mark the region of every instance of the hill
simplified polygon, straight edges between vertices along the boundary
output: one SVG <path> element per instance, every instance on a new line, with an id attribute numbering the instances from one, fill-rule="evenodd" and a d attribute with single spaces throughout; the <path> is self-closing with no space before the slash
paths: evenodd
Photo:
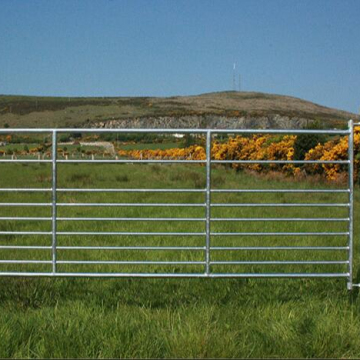
<path id="1" fill-rule="evenodd" d="M 108 127 L 196 127 L 200 126 L 240 127 L 244 124 L 253 127 L 269 126 L 292 127 L 303 127 L 305 121 L 321 121 L 332 127 L 341 125 L 349 119 L 359 120 L 359 116 L 348 112 L 326 107 L 294 97 L 253 92 L 218 92 L 192 96 L 182 96 L 162 98 L 158 97 L 96 97 L 85 98 L 16 96 L 6 95 L 0 95 L 0 127 L 8 126 L 16 128 L 23 127 Z M 226 126 L 221 126 L 221 122 L 226 123 Z M 268 119 L 268 123 L 264 124 L 264 120 Z"/>

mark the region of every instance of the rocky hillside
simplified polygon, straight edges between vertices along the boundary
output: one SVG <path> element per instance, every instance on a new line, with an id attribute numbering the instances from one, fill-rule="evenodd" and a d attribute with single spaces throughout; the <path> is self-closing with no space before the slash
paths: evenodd
<path id="1" fill-rule="evenodd" d="M 206 128 L 229 129 L 262 128 L 295 128 L 297 129 L 306 127 L 317 121 L 309 118 L 283 116 L 275 114 L 260 116 L 241 116 L 243 117 L 230 116 L 208 115 L 193 115 L 174 117 L 176 116 L 146 117 L 122 119 L 91 123 L 90 128 L 178 128 Z M 342 125 L 344 121 L 339 121 L 333 122 L 331 121 L 327 123 L 330 127 Z"/>
<path id="2" fill-rule="evenodd" d="M 311 102 L 292 97 L 251 92 L 223 92 L 191 96 L 161 98 L 149 97 L 87 98 L 67 98 L 12 96 L 0 96 L 0 127 L 88 127 L 101 128 L 105 127 L 116 128 L 237 128 L 300 128 L 306 126 L 315 121 L 324 123 L 326 127 L 334 127 L 343 126 L 348 119 L 360 120 L 357 115 L 347 112 L 318 105 Z"/>

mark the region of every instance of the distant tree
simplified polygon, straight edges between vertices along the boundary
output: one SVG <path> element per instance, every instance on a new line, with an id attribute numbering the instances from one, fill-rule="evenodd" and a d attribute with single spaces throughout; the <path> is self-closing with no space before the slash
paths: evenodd
<path id="1" fill-rule="evenodd" d="M 65 135 L 61 135 L 59 140 L 61 141 L 59 142 L 66 142 L 70 141 L 70 135 L 63 134 Z"/>
<path id="2" fill-rule="evenodd" d="M 295 142 L 294 149 L 294 160 L 304 160 L 306 153 L 311 149 L 318 145 L 319 143 L 322 144 L 327 140 L 326 136 L 322 134 L 299 134 Z M 324 128 L 323 127 L 320 122 L 315 122 L 311 124 L 305 129 L 315 130 Z"/>
<path id="3" fill-rule="evenodd" d="M 25 145 L 23 149 L 24 151 L 24 152 L 28 153 L 29 151 L 29 149 L 27 145 Z"/>
<path id="4" fill-rule="evenodd" d="M 184 147 L 188 147 L 195 144 L 196 142 L 195 138 L 189 134 L 185 134 L 184 139 Z"/>
<path id="5" fill-rule="evenodd" d="M 81 133 L 73 133 L 72 132 L 71 137 L 75 139 L 80 139 L 82 137 Z"/>

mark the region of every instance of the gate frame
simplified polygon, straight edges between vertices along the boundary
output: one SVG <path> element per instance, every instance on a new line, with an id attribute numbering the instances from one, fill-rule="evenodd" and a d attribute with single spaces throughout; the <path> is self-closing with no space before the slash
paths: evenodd
<path id="1" fill-rule="evenodd" d="M 51 261 L 40 261 L 40 263 L 52 264 L 52 272 L 0 272 L 0 276 L 42 276 L 65 277 L 206 277 L 277 278 L 330 278 L 345 277 L 347 281 L 347 289 L 351 291 L 353 287 L 360 287 L 360 284 L 354 284 L 353 280 L 354 184 L 353 178 L 354 170 L 354 126 L 359 126 L 350 119 L 347 130 L 267 129 L 122 129 L 100 128 L 85 129 L 81 128 L 47 129 L 9 129 L 0 129 L 0 134 L 17 133 L 46 133 L 52 135 L 52 156 L 51 160 L 7 159 L 0 159 L 0 163 L 36 163 L 43 162 L 52 164 L 52 189 L 29 189 L 25 188 L 15 189 L 8 188 L 0 190 L 0 192 L 26 192 L 47 191 L 52 193 L 52 200 L 50 204 L 40 203 L 52 207 L 52 214 L 51 218 L 52 228 L 51 232 L 16 232 L 1 231 L 0 235 L 8 234 L 19 235 L 44 234 L 52 237 L 51 247 L 43 246 L 34 247 L 1 245 L 0 249 L 11 249 L 42 248 L 51 249 L 52 255 Z M 205 253 L 205 258 L 203 262 L 194 262 L 206 266 L 203 273 L 85 273 L 57 272 L 57 265 L 63 263 L 74 263 L 70 261 L 57 261 L 57 250 L 65 248 L 57 245 L 57 235 L 65 235 L 57 231 L 57 207 L 66 205 L 57 202 L 57 192 L 81 189 L 58 189 L 57 184 L 57 163 L 197 163 L 206 165 L 206 188 L 195 192 L 203 192 L 205 196 L 205 203 L 198 205 L 205 207 L 205 219 L 198 218 L 205 221 L 205 233 L 162 233 L 161 235 L 174 235 L 191 236 L 198 235 L 205 236 L 205 245 L 202 249 Z M 211 233 L 211 224 L 214 220 L 211 216 L 211 207 L 230 204 L 215 204 L 211 202 L 211 193 L 216 192 L 256 192 L 259 191 L 247 189 L 217 190 L 211 188 L 211 164 L 227 164 L 225 163 L 261 164 L 348 164 L 348 188 L 337 192 L 348 193 L 348 204 L 339 204 L 327 203 L 333 206 L 348 206 L 348 233 L 324 232 L 320 233 Z M 219 262 L 211 262 L 211 251 L 224 250 L 224 247 L 211 247 L 211 237 L 225 234 L 236 235 L 243 234 L 251 236 L 255 234 L 268 235 L 317 235 L 326 236 L 339 234 L 348 236 L 348 247 L 337 247 L 339 249 L 348 251 L 348 258 L 346 262 L 323 261 L 310 263 L 330 264 L 335 263 L 347 264 L 348 273 L 211 273 L 211 265 Z M 77 133 L 150 133 L 167 134 L 171 133 L 202 134 L 206 135 L 206 160 L 79 160 L 57 160 L 57 135 L 61 133 Z M 307 160 L 213 160 L 211 156 L 212 134 L 282 134 L 286 135 L 309 134 L 348 135 L 348 160 L 315 161 Z M 39 261 L 9 260 L 0 260 L 0 263 L 34 263 Z M 23 203 L 0 203 L 0 206 L 27 206 Z M 93 192 L 108 191 L 117 189 L 82 189 L 84 191 Z M 303 264 L 308 262 L 302 260 L 289 263 Z M 184 192 L 187 190 L 173 189 L 169 192 Z M 306 192 L 335 192 L 331 191 L 309 190 Z M 287 204 L 291 206 L 305 206 L 310 204 Z M 278 190 L 271 191 L 264 189 L 259 192 L 282 192 Z M 236 204 L 246 206 L 255 206 L 260 204 Z M 18 217 L 8 217 L 7 220 L 18 220 Z M 284 261 L 271 261 L 272 264 L 284 263 Z M 190 250 L 196 247 L 181 247 L 186 250 Z M 132 189 L 144 192 L 150 189 Z M 325 218 L 321 220 L 331 222 L 331 218 Z M 321 247 L 311 246 L 307 248 L 321 249 Z M 256 261 L 248 261 L 245 263 L 260 263 Z M 149 235 L 155 233 L 141 233 L 141 235 Z M 97 206 L 105 206 L 110 204 L 97 204 Z M 276 206 L 276 204 L 266 204 L 266 206 Z M 260 247 L 269 251 L 270 247 Z M 284 247 L 293 250 L 297 247 Z M 303 192 L 294 190 L 284 192 Z M 134 263 L 153 263 L 140 261 Z M 166 264 L 171 264 L 174 262 L 160 262 Z M 326 204 L 316 204 L 315 205 L 326 206 Z M 158 207 L 162 204 L 153 204 Z M 94 233 L 89 231 L 88 236 Z M 92 263 L 101 263 L 94 260 Z M 181 204 L 185 205 L 197 205 L 195 204 Z M 134 205 L 140 206 L 141 202 Z M 99 247 L 100 251 L 105 247 Z M 191 265 L 193 262 L 185 262 Z M 276 249 L 282 247 L 271 247 Z M 168 192 L 159 190 L 158 192 Z M 334 246 L 332 250 L 336 250 Z"/>

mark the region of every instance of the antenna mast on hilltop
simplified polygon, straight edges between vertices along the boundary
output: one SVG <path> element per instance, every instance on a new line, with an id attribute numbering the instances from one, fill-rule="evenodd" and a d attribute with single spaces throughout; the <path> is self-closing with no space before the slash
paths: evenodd
<path id="1" fill-rule="evenodd" d="M 236 91 L 236 63 L 234 63 L 233 66 L 233 91 Z"/>

